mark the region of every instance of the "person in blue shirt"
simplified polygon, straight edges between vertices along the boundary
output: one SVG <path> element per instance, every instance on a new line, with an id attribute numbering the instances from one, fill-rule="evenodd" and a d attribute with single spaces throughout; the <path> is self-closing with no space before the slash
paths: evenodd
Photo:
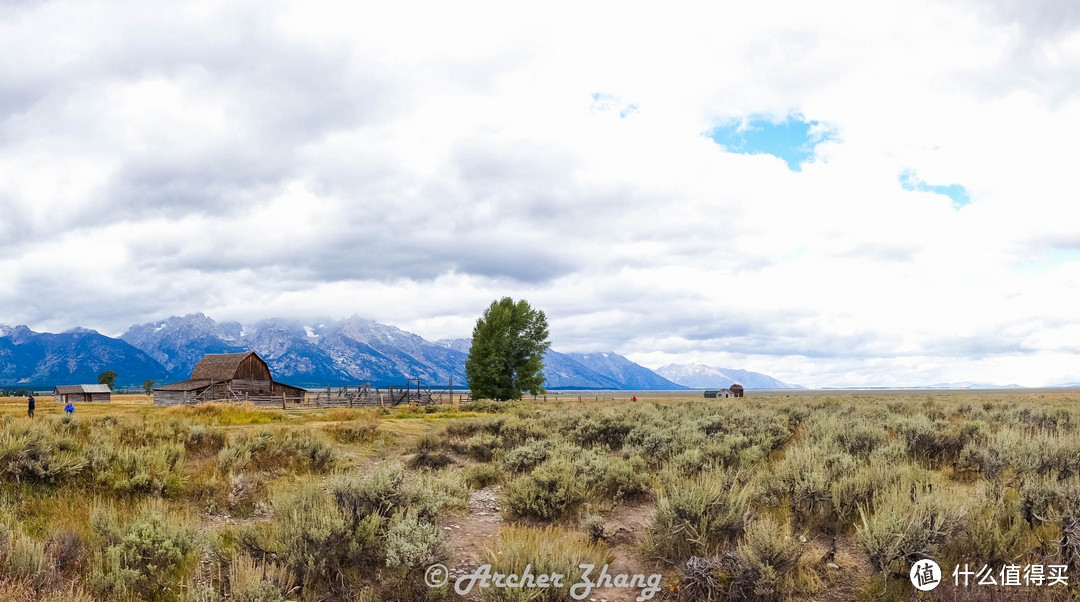
<path id="1" fill-rule="evenodd" d="M 28 417 L 33 419 L 35 410 L 35 400 L 32 394 L 28 398 Z"/>
<path id="2" fill-rule="evenodd" d="M 64 410 L 67 414 L 73 414 L 75 410 L 72 402 L 69 401 L 65 407 Z"/>

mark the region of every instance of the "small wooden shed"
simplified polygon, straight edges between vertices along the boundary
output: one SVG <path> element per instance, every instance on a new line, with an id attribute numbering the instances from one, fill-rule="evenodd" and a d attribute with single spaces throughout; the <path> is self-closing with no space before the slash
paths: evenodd
<path id="1" fill-rule="evenodd" d="M 302 403 L 306 389 L 274 381 L 266 362 L 255 353 L 249 352 L 222 354 L 207 354 L 194 366 L 191 379 L 154 388 L 154 405 L 194 404 L 205 401 L 250 401 L 257 404 L 281 406 L 290 402 Z"/>
<path id="2" fill-rule="evenodd" d="M 94 384 L 92 385 L 66 385 L 56 386 L 53 391 L 54 401 L 66 405 L 69 401 L 74 403 L 83 402 L 111 402 L 111 390 L 108 385 L 102 384 Z"/>
<path id="3" fill-rule="evenodd" d="M 738 384 L 733 384 L 731 387 L 718 390 L 708 390 L 704 391 L 704 398 L 719 398 L 740 397 L 744 397 L 744 388 Z"/>

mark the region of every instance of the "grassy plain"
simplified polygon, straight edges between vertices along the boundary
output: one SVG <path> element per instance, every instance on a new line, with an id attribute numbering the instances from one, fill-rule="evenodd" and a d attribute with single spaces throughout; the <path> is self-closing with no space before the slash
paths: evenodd
<path id="1" fill-rule="evenodd" d="M 1080 599 L 1080 392 L 989 392 L 800 392 L 715 400 L 638 395 L 639 401 L 567 394 L 509 404 L 350 409 L 286 410 L 220 405 L 158 409 L 143 395 L 119 396 L 110 404 L 80 404 L 72 417 L 47 397 L 39 399 L 35 420 L 25 417 L 25 399 L 0 399 L 0 600 L 177 600 L 197 602 L 311 600 L 571 600 L 567 589 L 475 589 L 466 597 L 424 583 L 425 569 L 436 561 L 467 572 L 486 562 L 505 572 L 575 572 L 578 563 L 609 564 L 623 572 L 663 575 L 655 600 Z M 907 576 L 911 565 L 925 558 L 934 558 L 944 571 L 940 588 L 917 595 Z M 966 565 L 974 572 L 988 566 L 996 585 L 961 584 L 954 586 L 953 567 Z M 634 600 L 642 591 L 607 587 L 591 597 L 609 600 Z M 1050 585 L 1052 571 L 1061 570 L 1068 583 Z M 1033 567 L 1044 567 L 1039 585 Z"/>

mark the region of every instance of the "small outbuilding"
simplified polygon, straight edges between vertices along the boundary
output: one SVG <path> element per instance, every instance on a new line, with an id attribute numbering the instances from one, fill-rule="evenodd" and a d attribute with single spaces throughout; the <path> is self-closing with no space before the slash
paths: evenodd
<path id="1" fill-rule="evenodd" d="M 249 401 L 256 404 L 282 406 L 290 403 L 302 403 L 307 390 L 274 381 L 266 362 L 255 353 L 249 352 L 222 354 L 207 354 L 195 365 L 190 379 L 154 388 L 154 405 L 192 404 L 207 401 L 227 401 L 240 402 Z"/>
<path id="2" fill-rule="evenodd" d="M 69 402 L 75 403 L 84 402 L 111 402 L 111 390 L 108 385 L 102 384 L 94 384 L 92 385 L 66 385 L 56 386 L 53 391 L 54 401 L 65 405 Z"/>
<path id="3" fill-rule="evenodd" d="M 733 384 L 731 387 L 718 390 L 708 390 L 704 391 L 704 398 L 719 398 L 740 397 L 744 397 L 744 388 L 738 384 Z"/>

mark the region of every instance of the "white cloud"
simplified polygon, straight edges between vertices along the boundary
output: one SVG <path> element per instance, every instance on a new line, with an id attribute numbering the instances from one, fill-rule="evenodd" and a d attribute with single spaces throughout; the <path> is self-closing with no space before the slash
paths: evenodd
<path id="1" fill-rule="evenodd" d="M 617 4 L 551 5 L 530 9 L 499 3 L 197 3 L 182 6 L 50 2 L 0 7 L 0 208 L 2 213 L 0 321 L 56 330 L 82 324 L 117 335 L 130 323 L 196 311 L 247 322 L 270 316 L 362 315 L 436 338 L 468 336 L 477 313 L 499 295 L 522 296 L 549 313 L 555 348 L 571 351 L 613 349 L 654 367 L 674 360 L 755 369 L 805 385 L 913 384 L 963 380 L 1043 384 L 1080 379 L 1071 341 L 1080 322 L 1078 262 L 1067 253 L 1080 247 L 1071 180 L 1072 143 L 1080 134 L 1078 16 L 1068 3 L 1042 2 L 1031 12 L 959 1 L 948 3 L 779 2 L 735 7 L 691 2 L 639 13 Z M 728 154 L 701 133 L 728 119 L 793 114 L 837 130 L 798 173 L 773 156 Z M 972 201 L 957 211 L 943 194 L 903 190 L 898 177 L 907 170 L 932 185 L 962 184 Z"/>

